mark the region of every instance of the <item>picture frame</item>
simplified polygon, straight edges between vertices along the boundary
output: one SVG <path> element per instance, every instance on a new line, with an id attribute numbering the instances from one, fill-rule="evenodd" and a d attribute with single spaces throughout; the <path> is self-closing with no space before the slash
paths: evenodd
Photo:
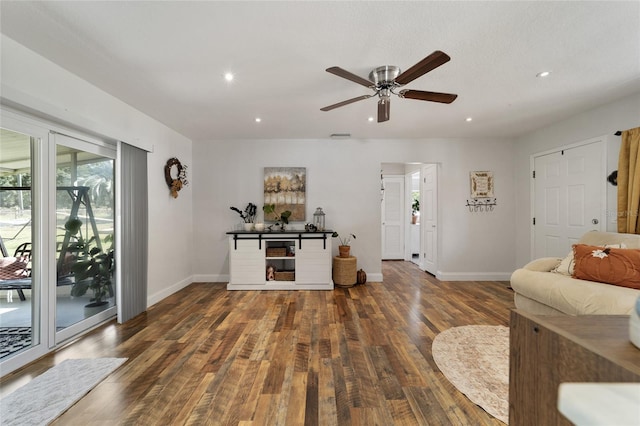
<path id="1" fill-rule="evenodd" d="M 284 211 L 292 211 L 288 221 L 298 221 L 302 222 L 306 221 L 306 167 L 264 167 L 264 204 L 274 204 L 276 214 L 280 214 Z M 271 218 L 265 217 L 265 221 L 271 221 Z"/>
<path id="2" fill-rule="evenodd" d="M 470 174 L 470 188 L 471 198 L 490 198 L 494 197 L 494 179 L 493 172 L 489 171 L 471 171 Z"/>

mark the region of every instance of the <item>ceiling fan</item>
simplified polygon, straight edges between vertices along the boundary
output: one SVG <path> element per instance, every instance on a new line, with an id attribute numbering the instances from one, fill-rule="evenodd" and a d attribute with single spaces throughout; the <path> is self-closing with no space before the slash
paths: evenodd
<path id="1" fill-rule="evenodd" d="M 322 111 L 327 111 L 375 96 L 379 96 L 377 122 L 384 122 L 390 119 L 390 94 L 394 94 L 402 98 L 444 103 L 449 104 L 457 98 L 456 94 L 404 89 L 396 92 L 396 89 L 407 84 L 447 62 L 451 59 L 447 54 L 441 51 L 434 52 L 402 73 L 399 67 L 390 65 L 378 67 L 371 71 L 368 80 L 336 66 L 327 69 L 325 71 L 372 89 L 374 93 L 353 98 L 321 108 Z"/>

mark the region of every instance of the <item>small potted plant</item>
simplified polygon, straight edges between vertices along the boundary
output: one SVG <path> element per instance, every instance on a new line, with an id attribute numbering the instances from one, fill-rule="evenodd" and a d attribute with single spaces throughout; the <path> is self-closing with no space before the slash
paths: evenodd
<path id="1" fill-rule="evenodd" d="M 346 258 L 350 257 L 350 244 L 351 238 L 356 239 L 356 236 L 353 234 L 349 234 L 345 237 L 341 237 L 337 232 L 333 232 L 332 237 L 336 238 L 340 241 L 339 248 L 339 257 Z"/>
<path id="2" fill-rule="evenodd" d="M 257 210 L 257 206 L 252 203 L 248 203 L 243 212 L 238 208 L 234 207 L 230 207 L 230 209 L 238 213 L 243 221 L 245 231 L 249 231 L 253 229 L 253 225 L 256 215 Z"/>
<path id="3" fill-rule="evenodd" d="M 412 209 L 412 224 L 417 224 L 419 216 L 420 207 L 419 194 L 414 192 L 413 196 Z"/>
<path id="4" fill-rule="evenodd" d="M 272 214 L 274 218 L 275 223 L 267 227 L 271 231 L 273 226 L 280 226 L 280 230 L 283 231 L 285 230 L 285 225 L 289 223 L 289 218 L 293 212 L 286 210 L 279 214 L 276 213 L 275 208 L 275 204 L 266 204 L 262 207 L 265 214 L 265 220 L 267 217 L 267 215 Z"/>

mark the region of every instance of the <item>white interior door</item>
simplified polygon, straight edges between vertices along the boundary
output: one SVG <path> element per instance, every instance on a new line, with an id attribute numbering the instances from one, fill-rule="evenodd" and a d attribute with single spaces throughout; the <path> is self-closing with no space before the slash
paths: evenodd
<path id="1" fill-rule="evenodd" d="M 404 259 L 404 247 L 405 243 L 404 232 L 404 176 L 384 176 L 383 181 L 384 189 L 381 216 L 382 220 L 381 232 L 382 248 L 382 260 L 400 259 Z"/>
<path id="2" fill-rule="evenodd" d="M 604 162 L 604 142 L 600 141 L 534 157 L 534 246 L 533 250 L 534 258 L 550 256 L 563 257 L 571 250 L 571 246 L 587 231 L 604 229 L 606 225 L 604 218 L 606 202 L 606 182 Z"/>
<path id="3" fill-rule="evenodd" d="M 422 249 L 422 269 L 436 276 L 437 266 L 437 230 L 437 218 L 438 204 L 437 189 L 438 177 L 436 164 L 431 164 L 423 167 L 422 172 L 421 204 L 420 208 L 421 216 L 422 241 L 421 245 Z"/>

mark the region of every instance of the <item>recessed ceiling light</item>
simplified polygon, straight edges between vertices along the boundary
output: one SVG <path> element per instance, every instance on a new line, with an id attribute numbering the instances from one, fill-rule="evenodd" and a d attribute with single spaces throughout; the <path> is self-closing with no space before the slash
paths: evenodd
<path id="1" fill-rule="evenodd" d="M 369 117 L 368 120 L 369 122 L 373 122 L 374 121 L 374 117 Z"/>
<path id="2" fill-rule="evenodd" d="M 536 73 L 536 77 L 540 77 L 543 78 L 549 76 L 551 72 L 549 71 L 545 71 L 541 72 L 540 71 L 537 75 Z"/>
<path id="3" fill-rule="evenodd" d="M 233 80 L 234 79 L 234 75 L 230 72 L 228 72 L 224 74 L 224 76 L 225 80 L 229 82 Z"/>
<path id="4" fill-rule="evenodd" d="M 471 122 L 473 119 L 472 117 L 468 117 L 464 120 L 467 122 Z"/>
<path id="5" fill-rule="evenodd" d="M 255 120 L 256 123 L 260 123 L 262 121 L 260 117 L 256 117 Z"/>

